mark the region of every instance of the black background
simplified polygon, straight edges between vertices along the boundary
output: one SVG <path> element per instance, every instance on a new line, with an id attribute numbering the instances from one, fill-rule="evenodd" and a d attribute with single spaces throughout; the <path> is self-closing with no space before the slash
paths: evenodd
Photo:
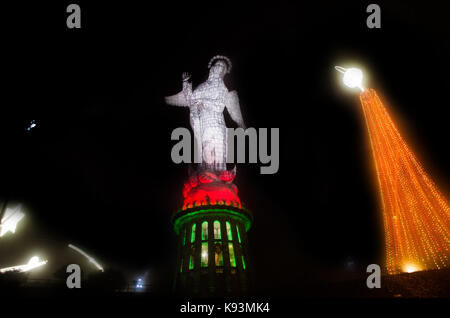
<path id="1" fill-rule="evenodd" d="M 187 174 L 187 166 L 172 163 L 170 134 L 175 127 L 188 127 L 188 110 L 164 105 L 163 97 L 181 90 L 181 72 L 190 71 L 195 85 L 206 79 L 208 59 L 217 54 L 227 55 L 233 61 L 233 70 L 226 80 L 229 88 L 238 90 L 245 121 L 248 127 L 280 127 L 280 168 L 276 175 L 260 175 L 260 164 L 240 164 L 236 180 L 242 202 L 254 212 L 255 222 L 249 233 L 251 256 L 249 261 L 259 292 L 297 294 L 306 283 L 335 281 L 353 271 L 363 272 L 369 263 L 383 263 L 383 239 L 377 190 L 373 175 L 373 166 L 357 92 L 344 88 L 334 65 L 361 67 L 365 72 L 366 86 L 376 89 L 396 120 L 403 135 L 444 194 L 448 195 L 449 161 L 448 147 L 449 35 L 450 24 L 440 3 L 378 2 L 382 10 L 382 29 L 368 29 L 366 23 L 368 2 L 261 2 L 159 3 L 78 1 L 82 14 L 82 29 L 67 29 L 65 9 L 69 2 L 21 4 L 2 7 L 3 90 L 0 110 L 1 166 L 0 195 L 12 202 L 22 202 L 27 208 L 28 227 L 39 228 L 31 238 L 24 234 L 6 251 L 20 260 L 32 249 L 47 248 L 49 261 L 60 258 L 59 253 L 69 242 L 81 246 L 107 266 L 116 266 L 132 274 L 149 272 L 159 292 L 168 288 L 172 277 L 176 238 L 169 220 L 172 211 L 180 207 L 182 200 L 181 189 Z M 25 129 L 31 119 L 37 120 L 38 127 L 30 132 Z M 1 265 L 9 265 L 3 252 Z M 355 268 L 347 267 L 353 260 Z"/>

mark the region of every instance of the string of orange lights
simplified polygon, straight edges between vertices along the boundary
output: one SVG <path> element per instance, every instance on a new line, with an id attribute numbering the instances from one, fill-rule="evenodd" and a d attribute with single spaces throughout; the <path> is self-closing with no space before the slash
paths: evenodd
<path id="1" fill-rule="evenodd" d="M 374 89 L 365 89 L 360 95 L 361 102 L 373 155 L 379 187 L 383 212 L 383 221 L 385 230 L 386 260 L 387 273 L 393 274 L 423 270 L 438 269 L 450 266 L 450 209 L 446 200 L 426 173 L 400 134 L 396 126 L 376 93 Z"/>

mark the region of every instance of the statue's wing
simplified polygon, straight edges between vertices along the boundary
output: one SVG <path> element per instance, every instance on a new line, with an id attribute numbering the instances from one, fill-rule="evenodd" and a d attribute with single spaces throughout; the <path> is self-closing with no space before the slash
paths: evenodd
<path id="1" fill-rule="evenodd" d="M 177 106 L 185 107 L 189 106 L 189 105 L 184 92 L 182 91 L 181 91 L 177 94 L 165 97 L 165 102 L 170 105 Z"/>
<path id="2" fill-rule="evenodd" d="M 238 95 L 236 91 L 232 91 L 228 93 L 225 104 L 228 111 L 232 119 L 236 122 L 238 126 L 244 128 L 245 130 L 245 123 L 244 123 L 239 103 L 239 100 Z"/>

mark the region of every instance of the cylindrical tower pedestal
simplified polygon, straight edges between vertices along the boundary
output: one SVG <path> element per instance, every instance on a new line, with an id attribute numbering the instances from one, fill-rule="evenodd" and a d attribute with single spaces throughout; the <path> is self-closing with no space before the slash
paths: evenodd
<path id="1" fill-rule="evenodd" d="M 248 253 L 247 232 L 250 228 L 253 221 L 252 213 L 241 206 L 241 202 L 237 196 L 237 189 L 233 184 L 220 181 L 194 184 L 195 191 L 185 191 L 185 203 L 181 209 L 173 214 L 172 221 L 175 231 L 178 235 L 178 248 L 176 271 L 174 282 L 174 291 L 179 294 L 206 296 L 236 295 L 245 294 L 249 291 L 249 279 L 248 272 L 249 268 Z M 230 195 L 229 188 L 236 190 L 235 197 L 228 200 Z M 227 199 L 219 200 L 221 192 Z M 199 199 L 198 192 L 201 192 L 203 197 Z M 191 200 L 194 193 L 197 200 Z M 211 203 L 210 197 L 214 198 Z"/>

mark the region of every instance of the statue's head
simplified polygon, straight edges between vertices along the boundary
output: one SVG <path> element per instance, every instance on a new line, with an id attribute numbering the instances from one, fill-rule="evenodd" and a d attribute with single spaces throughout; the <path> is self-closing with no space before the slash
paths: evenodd
<path id="1" fill-rule="evenodd" d="M 218 55 L 213 57 L 210 61 L 208 65 L 208 67 L 210 70 L 209 74 L 209 78 L 217 79 L 218 78 L 223 78 L 226 74 L 230 72 L 231 70 L 232 65 L 230 60 L 226 57 L 221 55 Z"/>

